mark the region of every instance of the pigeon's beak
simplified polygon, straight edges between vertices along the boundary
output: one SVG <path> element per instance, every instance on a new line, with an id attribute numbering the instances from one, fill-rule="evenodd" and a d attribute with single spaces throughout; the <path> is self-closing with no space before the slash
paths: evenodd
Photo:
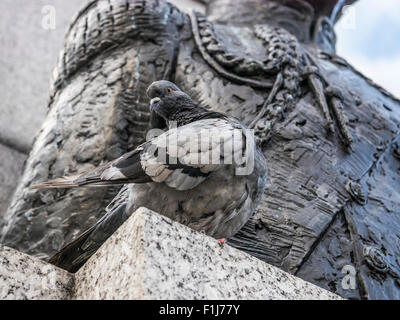
<path id="1" fill-rule="evenodd" d="M 156 97 L 152 99 L 151 98 L 150 105 L 150 110 L 152 113 L 157 106 L 161 100 L 160 98 Z"/>

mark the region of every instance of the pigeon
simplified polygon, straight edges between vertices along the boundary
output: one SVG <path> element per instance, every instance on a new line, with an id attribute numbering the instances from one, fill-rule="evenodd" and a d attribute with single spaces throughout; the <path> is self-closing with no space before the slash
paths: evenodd
<path id="1" fill-rule="evenodd" d="M 111 185 L 123 185 L 120 191 L 107 207 L 104 214 L 98 222 L 53 256 L 49 262 L 71 272 L 76 272 L 136 209 L 143 206 L 198 231 L 222 241 L 231 237 L 240 230 L 254 213 L 265 189 L 267 177 L 267 168 L 266 159 L 258 147 L 252 134 L 242 122 L 233 117 L 222 113 L 211 111 L 198 105 L 172 82 L 162 80 L 151 83 L 146 92 L 150 100 L 150 138 L 135 149 L 110 162 L 89 171 L 59 178 L 30 187 L 40 189 L 83 187 L 95 187 Z"/>

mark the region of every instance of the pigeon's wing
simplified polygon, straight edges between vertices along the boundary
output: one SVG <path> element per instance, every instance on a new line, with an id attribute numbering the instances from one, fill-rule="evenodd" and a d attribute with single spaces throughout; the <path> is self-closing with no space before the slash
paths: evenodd
<path id="1" fill-rule="evenodd" d="M 85 173 L 60 178 L 35 186 L 31 188 L 60 188 L 82 186 L 98 186 L 112 184 L 141 183 L 154 182 L 164 183 L 178 190 L 188 190 L 194 188 L 206 179 L 212 172 L 217 170 L 224 165 L 242 162 L 245 151 L 246 138 L 243 133 L 243 128 L 238 122 L 234 122 L 228 119 L 204 119 L 180 127 L 174 128 L 147 142 L 130 152 L 111 162 Z"/>
<path id="2" fill-rule="evenodd" d="M 243 127 L 239 122 L 235 122 L 228 119 L 203 119 L 177 128 L 171 129 L 167 132 L 152 140 L 151 143 L 141 155 L 141 166 L 147 176 L 151 177 L 152 181 L 164 183 L 173 188 L 179 190 L 188 190 L 194 188 L 206 179 L 213 172 L 219 170 L 223 165 L 240 164 L 244 162 L 243 158 L 245 153 L 246 137 L 243 132 Z"/>

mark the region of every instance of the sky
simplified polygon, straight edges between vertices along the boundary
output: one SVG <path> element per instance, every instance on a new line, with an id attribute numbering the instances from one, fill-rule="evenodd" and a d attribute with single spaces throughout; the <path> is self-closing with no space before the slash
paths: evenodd
<path id="1" fill-rule="evenodd" d="M 353 7 L 346 8 L 341 19 L 337 24 L 335 29 L 338 37 L 337 44 L 337 53 L 351 63 L 357 69 L 380 85 L 388 90 L 396 96 L 400 98 L 400 0 L 359 0 Z"/>

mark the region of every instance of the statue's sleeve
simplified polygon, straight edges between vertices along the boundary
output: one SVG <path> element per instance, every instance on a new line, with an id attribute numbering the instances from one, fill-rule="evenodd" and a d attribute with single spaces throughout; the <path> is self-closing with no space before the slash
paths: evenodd
<path id="1" fill-rule="evenodd" d="M 104 208 L 118 190 L 111 188 L 68 190 L 37 192 L 27 189 L 33 184 L 67 174 L 91 168 L 119 156 L 143 142 L 149 121 L 149 102 L 145 92 L 150 83 L 159 79 L 172 79 L 179 40 L 179 30 L 184 20 L 182 14 L 173 6 L 165 1 L 147 0 L 98 0 L 89 2 L 75 17 L 67 33 L 64 47 L 60 54 L 51 85 L 48 115 L 36 138 L 25 167 L 24 172 L 9 209 L 1 219 L 1 243 L 41 258 L 47 258 L 90 226 L 101 216 Z"/>

